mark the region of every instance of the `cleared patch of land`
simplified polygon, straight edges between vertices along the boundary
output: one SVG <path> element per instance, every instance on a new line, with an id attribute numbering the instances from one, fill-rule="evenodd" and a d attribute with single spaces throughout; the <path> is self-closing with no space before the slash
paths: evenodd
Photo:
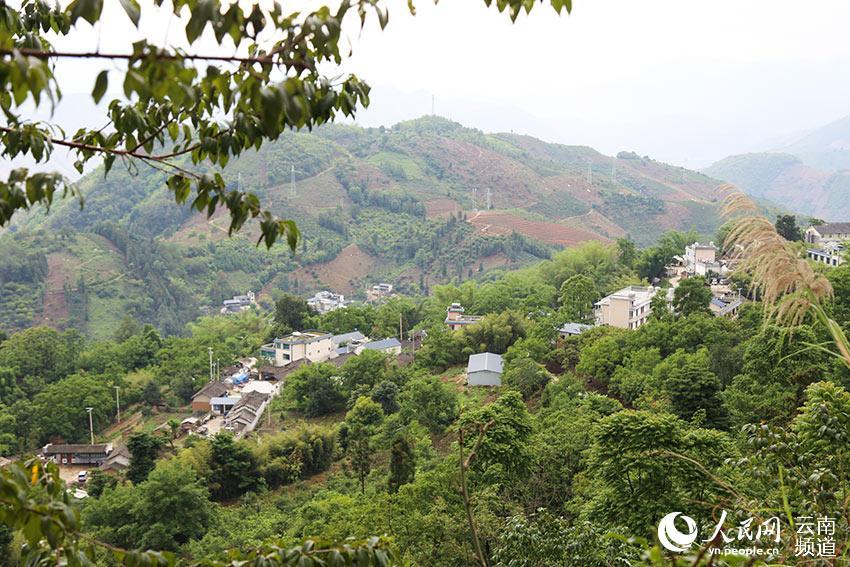
<path id="1" fill-rule="evenodd" d="M 360 287 L 360 281 L 369 275 L 378 262 L 378 260 L 362 250 L 355 244 L 351 244 L 343 249 L 334 259 L 326 263 L 307 266 L 300 268 L 291 274 L 291 278 L 308 287 L 323 286 L 335 291 L 350 294 Z"/>
<path id="2" fill-rule="evenodd" d="M 427 218 L 431 218 L 447 216 L 463 210 L 455 200 L 448 198 L 438 198 L 436 199 L 427 200 L 423 202 L 426 210 L 426 214 Z"/>
<path id="3" fill-rule="evenodd" d="M 494 235 L 505 235 L 510 234 L 514 231 L 547 243 L 569 246 L 590 240 L 608 240 L 600 235 L 581 228 L 557 223 L 524 219 L 513 214 L 494 211 L 478 212 L 468 220 L 483 233 Z"/>

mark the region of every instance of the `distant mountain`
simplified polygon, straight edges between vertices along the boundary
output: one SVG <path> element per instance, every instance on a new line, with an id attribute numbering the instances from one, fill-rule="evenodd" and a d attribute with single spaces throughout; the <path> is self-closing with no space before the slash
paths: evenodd
<path id="1" fill-rule="evenodd" d="M 297 221 L 305 239 L 295 255 L 280 245 L 269 251 L 256 247 L 257 228 L 249 225 L 238 237 L 227 239 L 227 216 L 221 211 L 211 219 L 174 206 L 161 172 L 149 168 L 129 173 L 117 167 L 105 179 L 99 170 L 80 180 L 86 208 L 73 201 L 58 203 L 51 212 L 21 216 L 6 235 L 0 237 L 0 264 L 13 257 L 24 267 L 9 271 L 0 288 L 0 326 L 19 327 L 36 322 L 61 326 L 70 322 L 94 336 L 109 335 L 126 314 L 156 324 L 168 332 L 177 332 L 199 313 L 216 311 L 221 301 L 234 293 L 255 290 L 267 301 L 278 289 L 305 294 L 325 288 L 361 297 L 367 285 L 386 280 L 405 291 L 418 291 L 437 283 L 481 277 L 494 268 L 514 268 L 546 258 L 556 249 L 589 240 L 609 241 L 628 234 L 640 245 L 650 244 L 667 229 L 694 229 L 711 238 L 719 225 L 714 189 L 718 182 L 705 175 L 626 152 L 610 158 L 588 147 L 556 145 L 517 134 L 488 134 L 433 116 L 375 129 L 336 124 L 309 133 L 293 133 L 231 163 L 224 173 L 229 184 L 254 191 L 272 211 Z"/>
<path id="2" fill-rule="evenodd" d="M 752 195 L 773 201 L 801 213 L 832 221 L 845 220 L 850 217 L 850 115 L 820 128 L 804 133 L 784 142 L 776 152 L 734 155 L 723 159 L 702 171 L 708 175 L 735 184 Z"/>
<path id="3" fill-rule="evenodd" d="M 800 135 L 795 139 L 790 140 L 778 147 L 777 150 L 797 156 L 807 165 L 822 170 L 832 172 L 841 170 L 850 169 L 850 115 L 841 119 Z"/>

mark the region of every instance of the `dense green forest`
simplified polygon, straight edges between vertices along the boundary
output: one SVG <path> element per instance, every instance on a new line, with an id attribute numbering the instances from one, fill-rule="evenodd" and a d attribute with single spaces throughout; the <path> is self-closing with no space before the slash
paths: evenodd
<path id="1" fill-rule="evenodd" d="M 34 328 L 12 334 L 0 344 L 0 438 L 3 455 L 26 452 L 50 440 L 84 441 L 88 434 L 85 407 L 94 407 L 95 430 L 106 440 L 115 435 L 113 386 L 118 386 L 128 412 L 173 415 L 206 379 L 208 346 L 226 363 L 255 352 L 266 339 L 292 328 L 315 327 L 338 333 L 357 328 L 375 337 L 392 336 L 398 327 L 427 330 L 427 338 L 415 355 L 393 359 L 371 351 L 337 364 L 309 364 L 290 375 L 272 406 L 272 421 L 249 439 L 237 441 L 225 433 L 210 438 L 162 436 L 144 425 L 123 433 L 134 458 L 125 478 L 95 477 L 89 498 L 79 503 L 84 533 L 114 547 L 167 549 L 192 560 L 221 557 L 230 548 L 248 550 L 274 541 L 288 548 L 310 538 L 320 542 L 364 541 L 374 535 L 402 565 L 479 565 L 477 546 L 488 565 L 596 565 L 661 563 L 655 532 L 660 517 L 678 510 L 697 520 L 701 534 L 710 534 L 722 509 L 729 513 L 724 529 L 731 534 L 749 517 L 780 516 L 784 534 L 803 516 L 836 519 L 836 541 L 846 541 L 850 412 L 850 370 L 837 357 L 804 345 L 828 341 L 827 329 L 810 319 L 792 331 L 764 321 L 762 305 L 750 302 L 734 321 L 708 314 L 708 297 L 677 295 L 673 310 L 657 309 L 650 323 L 633 332 L 601 326 L 565 340 L 557 339 L 557 325 L 587 317 L 591 303 L 608 292 L 650 276 L 690 238 L 671 232 L 657 246 L 640 251 L 629 240 L 610 245 L 591 243 L 563 251 L 532 267 L 455 284 L 433 286 L 429 295 L 397 298 L 382 305 L 353 307 L 317 317 L 295 296 L 282 297 L 272 320 L 255 313 L 203 318 L 189 325 L 183 337 L 167 337 L 127 317 L 111 340 L 87 341 L 76 332 Z M 503 387 L 496 389 L 466 387 L 463 377 L 467 355 L 484 351 L 504 354 Z M 826 309 L 845 330 L 850 329 L 850 266 L 827 272 L 835 294 Z M 452 300 L 485 317 L 479 324 L 453 333 L 441 322 Z M 790 534 L 783 539 L 771 561 L 794 563 L 795 549 Z M 24 537 L 16 532 L 9 547 L 12 558 Z M 458 457 L 475 455 L 461 467 Z"/>

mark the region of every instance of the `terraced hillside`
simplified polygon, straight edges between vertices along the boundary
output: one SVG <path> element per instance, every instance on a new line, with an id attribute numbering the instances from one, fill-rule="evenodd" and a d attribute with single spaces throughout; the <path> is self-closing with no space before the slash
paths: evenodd
<path id="1" fill-rule="evenodd" d="M 49 214 L 38 212 L 23 216 L 0 239 L 0 264 L 13 244 L 45 253 L 32 261 L 43 267 L 0 282 L 0 325 L 11 329 L 36 323 L 81 325 L 90 335 L 108 336 L 126 314 L 155 324 L 167 332 L 175 332 L 200 313 L 212 311 L 228 296 L 252 288 L 268 300 L 280 289 L 304 294 L 324 287 L 359 296 L 368 284 L 391 280 L 402 290 L 415 291 L 443 281 L 482 277 L 493 268 L 518 266 L 547 257 L 553 249 L 592 239 L 605 241 L 628 235 L 640 245 L 651 244 L 664 230 L 693 228 L 712 236 L 718 225 L 713 189 L 718 182 L 703 174 L 668 165 L 626 151 L 612 158 L 587 147 L 557 145 L 516 134 L 486 134 L 440 118 L 426 117 L 383 130 L 334 124 L 311 133 L 294 133 L 230 164 L 224 174 L 230 184 L 254 191 L 274 213 L 296 220 L 305 238 L 294 255 L 280 245 L 269 251 L 255 247 L 257 227 L 249 226 L 235 238 L 227 238 L 228 218 L 220 211 L 210 219 L 174 206 L 157 170 L 95 172 L 79 182 L 86 199 L 82 212 L 77 202 L 59 202 Z"/>

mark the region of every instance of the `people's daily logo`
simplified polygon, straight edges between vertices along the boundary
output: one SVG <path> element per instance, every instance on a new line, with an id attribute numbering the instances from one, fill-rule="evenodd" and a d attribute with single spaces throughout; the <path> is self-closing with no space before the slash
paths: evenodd
<path id="1" fill-rule="evenodd" d="M 659 523 L 658 528 L 658 538 L 663 547 L 670 551 L 677 552 L 685 552 L 697 538 L 697 526 L 695 521 L 688 516 L 684 515 L 680 512 L 672 512 L 663 517 Z M 681 517 L 687 527 L 687 532 L 679 531 L 675 524 L 676 517 Z"/>

